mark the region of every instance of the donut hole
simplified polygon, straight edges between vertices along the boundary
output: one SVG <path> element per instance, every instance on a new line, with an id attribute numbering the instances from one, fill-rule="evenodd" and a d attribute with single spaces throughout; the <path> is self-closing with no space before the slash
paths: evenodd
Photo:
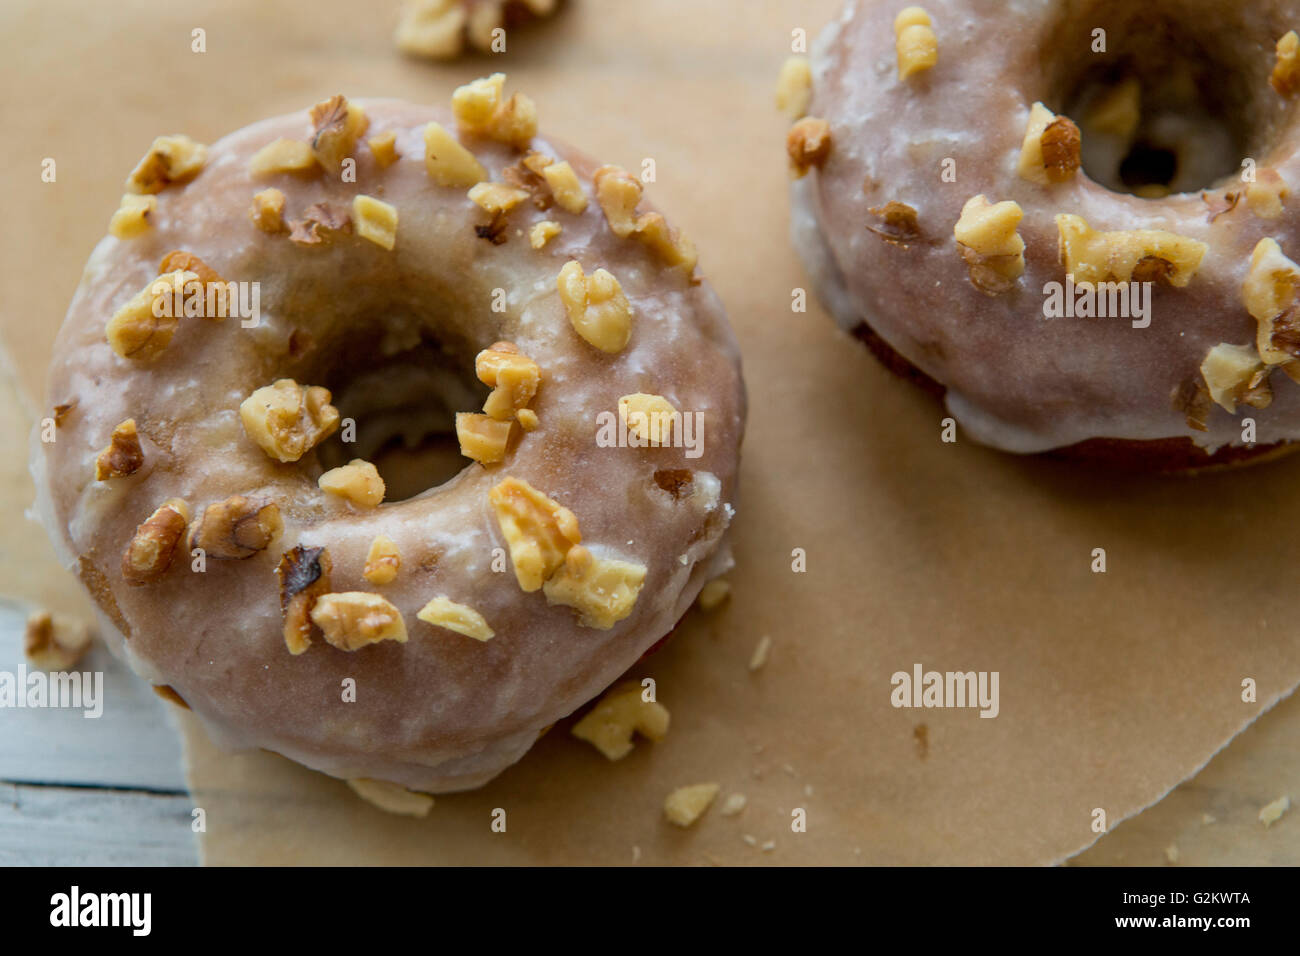
<path id="1" fill-rule="evenodd" d="M 320 465 L 327 470 L 359 457 L 373 463 L 386 483 L 386 502 L 403 501 L 450 481 L 473 463 L 461 455 L 455 432 L 455 412 L 478 410 L 489 391 L 472 376 L 474 348 L 448 346 L 420 333 L 418 339 L 396 340 L 390 336 L 350 335 L 327 350 L 347 360 L 318 372 L 315 380 L 329 388 L 345 426 L 318 447 Z M 354 429 L 345 428 L 349 419 L 356 424 Z"/>
<path id="2" fill-rule="evenodd" d="M 1203 0 L 1157 0 L 1141 5 L 1125 0 L 1102 0 L 1093 3 L 1063 4 L 1044 44 L 1045 106 L 1070 118 L 1081 128 L 1081 167 L 1093 181 L 1111 190 L 1151 198 L 1203 189 L 1238 174 L 1243 157 L 1260 157 L 1278 119 L 1267 78 L 1272 66 L 1271 46 L 1246 56 L 1242 51 L 1251 47 L 1244 38 L 1260 31 L 1260 24 L 1236 23 L 1241 13 L 1222 3 Z"/>

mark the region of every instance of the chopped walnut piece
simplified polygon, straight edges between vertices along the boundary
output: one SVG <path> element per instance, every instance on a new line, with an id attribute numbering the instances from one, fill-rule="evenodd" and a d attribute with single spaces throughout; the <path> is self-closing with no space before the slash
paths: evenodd
<path id="1" fill-rule="evenodd" d="M 670 265 L 683 266 L 687 274 L 694 270 L 698 257 L 694 244 L 679 232 L 670 228 L 662 215 L 657 212 L 648 212 L 637 216 L 636 209 L 643 192 L 641 183 L 621 167 L 607 165 L 598 169 L 593 177 L 597 200 L 612 231 L 620 238 L 631 237 L 643 243 Z"/>
<path id="2" fill-rule="evenodd" d="M 122 557 L 121 567 L 124 580 L 133 585 L 143 585 L 160 577 L 169 567 L 190 519 L 190 508 L 181 498 L 170 498 L 158 507 L 136 530 Z"/>
<path id="3" fill-rule="evenodd" d="M 901 81 L 914 74 L 932 68 L 938 61 L 938 44 L 929 15 L 919 6 L 910 6 L 903 9 L 894 20 L 898 77 Z"/>
<path id="4" fill-rule="evenodd" d="M 289 652 L 298 656 L 310 647 L 316 628 L 309 614 L 320 596 L 330 592 L 332 563 L 328 550 L 322 547 L 309 548 L 298 545 L 283 554 L 275 570 L 280 587 L 280 602 L 283 618 L 283 636 Z"/>
<path id="5" fill-rule="evenodd" d="M 400 158 L 395 148 L 396 134 L 395 130 L 389 130 L 367 139 L 367 145 L 380 168 L 387 168 Z"/>
<path id="6" fill-rule="evenodd" d="M 660 395 L 641 393 L 620 396 L 617 407 L 619 417 L 625 427 L 644 442 L 652 446 L 667 445 L 681 415 L 669 400 Z"/>
<path id="7" fill-rule="evenodd" d="M 778 78 L 776 90 L 776 103 L 778 110 L 792 121 L 800 119 L 805 115 L 812 96 L 812 77 L 810 63 L 806 56 L 796 55 L 786 59 L 781 68 Z"/>
<path id="8" fill-rule="evenodd" d="M 110 219 L 109 234 L 120 239 L 134 238 L 148 231 L 151 225 L 149 218 L 157 208 L 157 198 L 152 195 L 142 195 L 129 193 L 122 196 L 119 207 Z"/>
<path id="9" fill-rule="evenodd" d="M 570 260 L 561 270 L 557 278 L 558 291 L 571 324 L 580 337 L 598 349 L 611 354 L 620 352 L 630 340 L 632 324 L 632 309 L 617 279 L 604 269 L 598 269 L 589 276 L 585 276 L 581 266 L 576 260 Z"/>
<path id="10" fill-rule="evenodd" d="M 318 162 L 310 144 L 302 141 L 280 138 L 259 149 L 250 159 L 250 174 L 256 177 L 267 176 L 282 173 L 300 173 L 318 170 Z"/>
<path id="11" fill-rule="evenodd" d="M 1081 136 L 1078 128 L 1069 118 L 1056 116 L 1039 101 L 1032 105 L 1018 163 L 1018 173 L 1023 179 L 1043 185 L 1059 183 L 1070 179 L 1080 166 Z"/>
<path id="12" fill-rule="evenodd" d="M 1221 343 L 1209 350 L 1201 364 L 1200 371 L 1212 400 L 1230 413 L 1235 414 L 1238 402 L 1257 408 L 1265 408 L 1271 403 L 1272 393 L 1267 377 L 1268 370 L 1253 347 Z"/>
<path id="13" fill-rule="evenodd" d="M 174 135 L 155 138 L 149 151 L 132 172 L 125 183 L 128 192 L 140 194 L 154 194 L 160 192 L 169 185 L 186 182 L 193 178 L 203 169 L 207 159 L 207 147 L 183 135 Z"/>
<path id="14" fill-rule="evenodd" d="M 224 559 L 245 559 L 265 549 L 281 532 L 283 525 L 278 505 L 266 498 L 252 498 L 236 495 L 207 506 L 189 529 L 188 549 L 201 548 L 208 557 Z"/>
<path id="15" fill-rule="evenodd" d="M 395 246 L 398 223 L 398 212 L 394 206 L 363 194 L 359 194 L 353 197 L 352 215 L 357 235 L 387 250 L 392 250 Z"/>
<path id="16" fill-rule="evenodd" d="M 341 208 L 327 202 L 310 205 L 301 219 L 289 221 L 290 233 L 289 239 L 296 244 L 308 246 L 321 244 L 338 234 L 352 231 L 351 216 Z"/>
<path id="17" fill-rule="evenodd" d="M 282 233 L 286 230 L 283 216 L 286 200 L 284 193 L 278 189 L 270 188 L 255 193 L 249 217 L 259 230 L 272 234 Z"/>
<path id="18" fill-rule="evenodd" d="M 494 632 L 480 613 L 471 607 L 454 602 L 445 597 L 441 596 L 429 601 L 417 615 L 418 619 L 433 626 L 444 628 L 482 642 L 489 640 L 494 636 Z"/>
<path id="19" fill-rule="evenodd" d="M 560 569 L 570 549 L 582 541 L 578 521 L 574 514 L 521 479 L 507 477 L 491 489 L 489 496 L 501 531 L 507 543 L 518 583 L 524 592 L 534 592 L 541 588 L 544 582 Z"/>
<path id="20" fill-rule="evenodd" d="M 719 577 L 708 581 L 701 590 L 697 598 L 697 602 L 702 611 L 708 612 L 715 609 L 728 599 L 731 590 L 729 582 L 724 578 Z"/>
<path id="21" fill-rule="evenodd" d="M 883 223 L 879 227 L 868 225 L 867 229 L 887 242 L 905 248 L 912 242 L 918 240 L 921 236 L 916 209 L 907 204 L 896 201 L 889 201 L 884 206 L 868 208 L 870 213 L 880 219 Z"/>
<path id="22" fill-rule="evenodd" d="M 832 145 L 830 126 L 825 119 L 808 116 L 799 120 L 791 126 L 787 134 L 786 146 L 792 172 L 795 178 L 801 178 L 812 168 L 821 168 L 829 157 Z"/>
<path id="23" fill-rule="evenodd" d="M 351 103 L 342 95 L 336 95 L 311 107 L 309 115 L 313 125 L 311 144 L 312 151 L 321 166 L 331 172 L 339 172 L 343 160 L 352 154 L 358 140 L 365 132 L 369 125 L 369 120 L 360 106 Z"/>
<path id="24" fill-rule="evenodd" d="M 452 57 L 461 52 L 464 44 L 464 33 L 468 15 L 468 7 L 457 0 L 405 0 L 394 40 L 401 51 L 412 55 L 442 59 Z"/>
<path id="25" fill-rule="evenodd" d="M 193 275 L 197 281 L 188 278 L 183 285 L 185 303 L 184 314 L 191 315 L 191 298 L 200 305 L 197 317 L 221 321 L 230 315 L 230 297 L 225 279 L 196 255 L 180 250 L 174 250 L 162 258 L 159 268 L 160 277 L 171 279 L 174 294 L 178 275 Z M 176 308 L 177 315 L 183 310 Z"/>
<path id="26" fill-rule="evenodd" d="M 721 787 L 715 783 L 702 783 L 678 788 L 668 795 L 664 804 L 665 815 L 671 823 L 684 828 L 693 825 L 706 810 L 716 797 Z"/>
<path id="27" fill-rule="evenodd" d="M 493 214 L 488 223 L 475 226 L 476 236 L 491 242 L 495 247 L 508 242 L 507 224 L 506 214 L 498 212 Z"/>
<path id="28" fill-rule="evenodd" d="M 488 178 L 488 174 L 472 153 L 438 123 L 431 122 L 426 126 L 424 134 L 426 171 L 431 179 L 440 186 L 451 187 L 468 187 Z"/>
<path id="29" fill-rule="evenodd" d="M 981 193 L 967 201 L 953 230 L 959 252 L 967 264 L 971 283 L 986 295 L 998 295 L 1010 290 L 1024 271 L 1024 241 L 1015 230 L 1024 215 L 1021 207 L 1014 201 L 991 203 Z"/>
<path id="30" fill-rule="evenodd" d="M 570 732 L 575 737 L 591 744 L 610 761 L 618 761 L 634 750 L 633 736 L 638 734 L 652 741 L 663 740 L 669 728 L 670 718 L 668 710 L 658 702 L 645 700 L 640 684 L 629 682 L 611 688 L 583 718 L 573 725 Z"/>
<path id="31" fill-rule="evenodd" d="M 383 585 L 391 583 L 396 577 L 401 566 L 400 552 L 395 542 L 386 535 L 380 534 L 374 538 L 368 551 L 363 571 L 363 576 L 370 584 Z"/>
<path id="32" fill-rule="evenodd" d="M 219 274 L 196 255 L 180 250 L 173 250 L 162 258 L 158 271 L 160 275 L 178 272 L 187 272 L 194 273 L 200 283 L 206 284 L 226 282 Z"/>
<path id="33" fill-rule="evenodd" d="M 1174 287 L 1185 287 L 1199 267 L 1208 247 L 1202 242 L 1162 230 L 1138 230 L 1099 232 L 1092 229 L 1085 220 L 1076 215 L 1057 215 L 1056 220 L 1058 226 L 1061 261 L 1076 283 L 1094 283 L 1110 281 L 1127 282 L 1133 279 L 1135 267 L 1145 258 L 1152 257 L 1168 262 L 1167 281 Z"/>
<path id="34" fill-rule="evenodd" d="M 536 362 L 521 353 L 513 343 L 499 342 L 476 355 L 475 371 L 479 380 L 494 389 L 484 404 L 484 411 L 492 418 L 502 422 L 509 421 L 531 402 L 540 385 L 541 371 Z"/>
<path id="35" fill-rule="evenodd" d="M 573 214 L 579 214 L 586 210 L 588 203 L 586 195 L 576 174 L 571 165 L 566 161 L 548 163 L 541 170 L 541 175 L 561 209 Z"/>
<path id="36" fill-rule="evenodd" d="M 362 459 L 353 459 L 348 464 L 330 470 L 321 475 L 317 482 L 319 488 L 328 493 L 345 499 L 358 506 L 367 508 L 375 507 L 382 502 L 385 492 L 385 484 L 376 467 L 371 463 Z"/>
<path id="37" fill-rule="evenodd" d="M 177 290 L 198 279 L 197 275 L 191 272 L 177 272 L 159 277 L 151 282 L 118 310 L 106 325 L 106 339 L 117 355 L 139 361 L 150 361 L 158 357 L 168 346 L 175 332 L 179 318 L 175 310 L 159 300 L 174 296 Z"/>
<path id="38" fill-rule="evenodd" d="M 95 467 L 95 481 L 104 481 L 111 478 L 128 476 L 138 471 L 144 462 L 144 455 L 134 419 L 127 419 L 115 427 L 111 435 L 110 443 L 98 456 Z"/>
<path id="39" fill-rule="evenodd" d="M 537 133 L 537 110 L 532 100 L 523 94 L 515 93 L 507 101 L 503 93 L 506 76 L 502 73 L 495 73 L 488 77 L 478 79 L 455 90 L 452 99 L 452 110 L 461 129 L 521 149 L 526 147 Z"/>
<path id="40" fill-rule="evenodd" d="M 1258 171 L 1256 181 L 1245 186 L 1245 196 L 1248 207 L 1253 214 L 1262 219 L 1278 219 L 1283 213 L 1283 201 L 1289 197 L 1289 188 L 1278 172 L 1273 169 L 1262 169 Z"/>
<path id="41" fill-rule="evenodd" d="M 1300 86 L 1300 36 L 1293 29 L 1282 36 L 1276 43 L 1276 61 L 1270 77 L 1270 84 L 1276 92 L 1283 96 L 1291 96 Z"/>
<path id="42" fill-rule="evenodd" d="M 392 814 L 420 818 L 426 817 L 435 804 L 435 798 L 430 794 L 409 790 L 396 783 L 366 778 L 353 778 L 346 781 L 349 787 L 362 799 L 381 810 Z"/>
<path id="43" fill-rule="evenodd" d="M 1190 429 L 1203 432 L 1208 430 L 1207 426 L 1208 416 L 1214 404 L 1203 381 L 1187 380 L 1173 390 L 1172 403 L 1174 409 L 1184 413 L 1186 423 Z"/>
<path id="44" fill-rule="evenodd" d="M 528 194 L 534 207 L 542 212 L 550 208 L 555 204 L 555 198 L 541 173 L 549 165 L 555 163 L 552 158 L 535 151 L 530 151 L 514 164 L 504 167 L 501 172 L 501 178 L 506 185 L 523 190 Z"/>
<path id="45" fill-rule="evenodd" d="M 537 413 L 531 409 L 519 409 L 516 413 L 516 418 L 522 429 L 526 432 L 534 431 L 539 426 L 540 422 Z"/>
<path id="46" fill-rule="evenodd" d="M 548 603 L 571 607 L 579 612 L 579 625 L 606 631 L 631 614 L 647 574 L 647 568 L 639 563 L 595 557 L 586 547 L 576 544 L 569 549 L 561 566 L 542 586 Z"/>
<path id="47" fill-rule="evenodd" d="M 1256 345 L 1260 359 L 1267 365 L 1288 364 L 1300 357 L 1300 310 L 1297 306 L 1297 290 L 1300 286 L 1300 266 L 1285 256 L 1277 242 L 1271 238 L 1264 238 L 1257 243 L 1252 253 L 1249 270 L 1243 285 L 1243 297 L 1247 310 L 1257 322 Z"/>
<path id="48" fill-rule="evenodd" d="M 408 635 L 400 611 L 382 595 L 366 592 L 326 593 L 317 598 L 310 612 L 311 619 L 321 630 L 326 641 L 340 650 L 355 651 L 367 645 L 387 640 L 406 643 Z"/>
<path id="49" fill-rule="evenodd" d="M 295 462 L 337 429 L 340 417 L 337 409 L 330 404 L 332 396 L 328 389 L 317 386 L 302 386 L 292 379 L 280 379 L 271 385 L 257 389 L 240 404 L 240 418 L 246 433 L 271 457 L 283 462 Z"/>
<path id="50" fill-rule="evenodd" d="M 562 228 L 559 223 L 549 220 L 543 220 L 534 224 L 529 231 L 529 241 L 532 249 L 542 249 L 553 238 L 561 234 Z"/>
<path id="51" fill-rule="evenodd" d="M 461 454 L 484 465 L 496 464 L 504 460 L 513 427 L 512 421 L 499 421 L 486 414 L 470 413 L 456 413 L 455 426 Z"/>
<path id="52" fill-rule="evenodd" d="M 27 659 L 38 668 L 49 671 L 66 671 L 77 663 L 91 645 L 92 635 L 88 625 L 81 621 L 61 617 L 55 618 L 47 611 L 35 611 L 26 620 L 24 639 L 24 653 Z"/>
<path id="53" fill-rule="evenodd" d="M 470 200 L 491 214 L 505 214 L 530 197 L 527 191 L 499 183 L 489 182 L 480 182 L 470 188 L 467 195 Z"/>

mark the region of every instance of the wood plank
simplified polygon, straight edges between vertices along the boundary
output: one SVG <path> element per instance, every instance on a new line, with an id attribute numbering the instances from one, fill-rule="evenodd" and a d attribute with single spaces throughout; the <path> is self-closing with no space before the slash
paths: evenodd
<path id="1" fill-rule="evenodd" d="M 111 866 L 118 865 L 159 866 L 195 865 L 198 858 L 195 837 L 191 830 L 191 799 L 186 795 L 162 795 L 135 791 L 0 784 L 0 866 Z"/>
<path id="2" fill-rule="evenodd" d="M 101 645 L 96 645 L 75 669 L 103 673 L 103 711 L 100 717 L 88 720 L 80 710 L 48 708 L 0 708 L 0 781 L 49 785 L 99 786 L 180 793 L 186 792 L 179 739 L 165 710 L 168 706 Z M 0 603 L 0 671 L 18 674 L 23 666 L 22 635 L 27 609 L 3 599 Z"/>

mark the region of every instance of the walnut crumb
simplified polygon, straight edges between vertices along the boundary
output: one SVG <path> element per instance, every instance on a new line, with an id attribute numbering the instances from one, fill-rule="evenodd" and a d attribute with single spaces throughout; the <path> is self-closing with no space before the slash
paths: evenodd
<path id="1" fill-rule="evenodd" d="M 1270 78 L 1270 84 L 1275 91 L 1283 96 L 1291 96 L 1300 86 L 1300 36 L 1292 29 L 1282 36 L 1277 42 L 1275 48 L 1276 59 Z"/>
<path id="2" fill-rule="evenodd" d="M 367 592 L 341 592 L 321 595 L 315 602 L 310 613 L 310 618 L 321 630 L 326 641 L 338 649 L 351 652 L 371 644 L 388 640 L 405 643 L 408 638 L 404 622 L 400 612 L 393 604 L 380 595 Z"/>
<path id="3" fill-rule="evenodd" d="M 1010 290 L 1024 271 L 1024 243 L 1016 229 L 1023 216 L 1022 208 L 1014 200 L 991 203 L 981 194 L 973 197 L 965 204 L 954 230 L 959 252 L 967 263 L 970 280 L 977 289 L 989 296 L 1002 294 Z"/>
<path id="4" fill-rule="evenodd" d="M 568 551 L 561 566 L 542 586 L 548 603 L 571 607 L 577 611 L 580 626 L 606 631 L 632 613 L 647 574 L 647 567 L 639 563 L 594 556 L 587 548 L 575 543 Z"/>
<path id="5" fill-rule="evenodd" d="M 240 418 L 246 433 L 269 456 L 281 462 L 295 462 L 337 429 L 340 418 L 338 410 L 331 403 L 332 396 L 328 389 L 317 386 L 302 386 L 292 379 L 281 379 L 270 385 L 255 390 L 239 407 Z"/>
<path id="6" fill-rule="evenodd" d="M 367 139 L 367 144 L 380 169 L 386 168 L 396 162 L 399 157 L 395 147 L 396 133 L 392 129 Z"/>
<path id="7" fill-rule="evenodd" d="M 353 459 L 346 465 L 327 471 L 320 476 L 317 483 L 321 490 L 344 499 L 360 507 L 369 508 L 375 507 L 382 502 L 385 492 L 385 483 L 373 464 L 362 459 Z"/>
<path id="8" fill-rule="evenodd" d="M 65 671 L 75 666 L 92 643 L 92 635 L 88 626 L 82 621 L 53 616 L 48 611 L 35 611 L 27 618 L 24 636 L 24 653 L 27 659 L 38 668 L 49 671 Z"/>
<path id="9" fill-rule="evenodd" d="M 720 790 L 718 783 L 702 783 L 678 788 L 668 795 L 664 804 L 664 814 L 671 823 L 684 828 L 693 825 L 708 808 Z"/>
<path id="10" fill-rule="evenodd" d="M 697 602 L 702 611 L 709 612 L 716 609 L 729 598 L 731 590 L 729 582 L 724 578 L 719 577 L 708 581 L 701 590 L 697 598 Z"/>
<path id="11" fill-rule="evenodd" d="M 136 530 L 122 557 L 121 568 L 124 579 L 131 585 L 144 585 L 160 577 L 170 565 L 190 519 L 190 508 L 181 498 L 170 498 L 158 507 Z"/>
<path id="12" fill-rule="evenodd" d="M 429 794 L 413 791 L 394 783 L 366 778 L 347 779 L 348 786 L 365 801 L 386 812 L 397 815 L 421 818 L 426 817 L 435 804 L 435 798 Z"/>
<path id="13" fill-rule="evenodd" d="M 605 269 L 598 269 L 589 276 L 585 276 L 581 264 L 572 259 L 561 269 L 557 279 L 557 287 L 571 325 L 580 337 L 602 351 L 613 354 L 621 351 L 630 340 L 632 325 L 632 309 L 617 279 Z"/>
<path id="14" fill-rule="evenodd" d="M 620 238 L 631 238 L 644 244 L 661 259 L 671 266 L 680 267 L 688 274 L 693 271 L 698 260 L 698 253 L 693 243 L 679 231 L 671 228 L 659 212 L 649 212 L 637 215 L 636 209 L 642 197 L 643 189 L 641 182 L 621 167 L 608 165 L 598 168 L 592 178 L 597 200 L 612 231 Z"/>
<path id="15" fill-rule="evenodd" d="M 95 468 L 95 481 L 105 481 L 112 478 L 128 476 L 138 471 L 144 462 L 144 455 L 134 419 L 127 419 L 116 426 L 111 435 L 110 443 L 97 457 Z"/>
<path id="16" fill-rule="evenodd" d="M 482 642 L 489 640 L 494 636 L 494 632 L 480 613 L 472 607 L 454 602 L 443 595 L 429 601 L 417 614 L 418 619 L 433 626 L 440 627 Z"/>
<path id="17" fill-rule="evenodd" d="M 795 178 L 801 178 L 812 168 L 821 168 L 829 157 L 832 145 L 830 125 L 826 120 L 816 117 L 806 116 L 791 126 L 786 136 L 786 147 L 792 173 Z"/>
<path id="18" fill-rule="evenodd" d="M 529 235 L 530 246 L 534 249 L 542 249 L 553 238 L 561 234 L 562 228 L 560 224 L 551 220 L 544 220 L 536 223 L 530 228 Z"/>
<path id="19" fill-rule="evenodd" d="M 1073 176 L 1080 166 L 1081 138 L 1079 129 L 1069 118 L 1055 115 L 1039 101 L 1032 105 L 1018 162 L 1018 173 L 1023 179 L 1043 185 L 1064 182 Z"/>
<path id="20" fill-rule="evenodd" d="M 119 207 L 110 219 L 109 228 L 110 235 L 122 239 L 134 238 L 145 233 L 151 226 L 150 218 L 157 208 L 157 196 L 128 193 L 122 196 Z"/>
<path id="21" fill-rule="evenodd" d="M 114 313 L 104 329 L 109 346 L 120 356 L 142 362 L 149 362 L 157 358 L 168 347 L 180 320 L 175 309 L 161 307 L 167 303 L 158 301 L 183 289 L 191 282 L 197 281 L 198 276 L 191 272 L 176 272 L 161 276 L 151 282 Z"/>
<path id="22" fill-rule="evenodd" d="M 395 542 L 386 535 L 380 534 L 374 538 L 368 551 L 362 575 L 370 584 L 385 585 L 390 583 L 396 578 L 401 566 L 400 552 Z"/>
<path id="23" fill-rule="evenodd" d="M 398 210 L 392 205 L 364 194 L 358 194 L 353 198 L 352 209 L 352 218 L 355 224 L 357 235 L 387 250 L 392 251 L 395 247 L 398 224 Z"/>
<path id="24" fill-rule="evenodd" d="M 352 224 L 350 215 L 341 208 L 328 202 L 312 204 L 305 212 L 303 218 L 290 221 L 290 240 L 298 245 L 310 246 L 323 244 L 338 234 L 352 232 Z"/>
<path id="25" fill-rule="evenodd" d="M 882 226 L 867 225 L 867 229 L 887 242 L 905 248 L 922 237 L 916 209 L 907 204 L 891 200 L 883 206 L 867 209 L 871 214 L 881 220 Z"/>
<path id="26" fill-rule="evenodd" d="M 513 422 L 497 420 L 487 414 L 469 413 L 457 413 L 455 417 L 455 427 L 461 454 L 484 465 L 497 464 L 504 460 L 513 429 Z"/>
<path id="27" fill-rule="evenodd" d="M 522 590 L 532 592 L 539 590 L 545 581 L 561 568 L 570 549 L 582 541 L 577 518 L 572 512 L 521 479 L 506 477 L 489 491 L 489 497 L 501 532 L 506 541 L 517 580 Z"/>
<path id="28" fill-rule="evenodd" d="M 284 232 L 286 228 L 283 216 L 286 200 L 285 194 L 278 189 L 270 188 L 255 193 L 250 211 L 250 218 L 257 228 L 269 234 L 276 234 Z"/>
<path id="29" fill-rule="evenodd" d="M 308 111 L 313 127 L 310 146 L 316 159 L 324 169 L 336 173 L 340 170 L 343 159 L 351 155 L 359 138 L 364 134 L 370 122 L 359 105 L 351 104 L 343 95 L 336 95 L 317 104 Z"/>
<path id="30" fill-rule="evenodd" d="M 128 192 L 140 194 L 157 194 L 170 185 L 187 182 L 192 179 L 203 169 L 207 159 L 207 147 L 183 135 L 157 137 L 153 142 L 149 151 L 131 173 L 126 182 Z"/>
<path id="31" fill-rule="evenodd" d="M 506 76 L 502 73 L 495 73 L 488 77 L 478 79 L 455 90 L 452 99 L 452 110 L 461 129 L 520 149 L 526 148 L 536 134 L 538 125 L 536 105 L 529 97 L 516 92 L 506 100 L 503 93 Z"/>
<path id="32" fill-rule="evenodd" d="M 430 122 L 426 127 L 424 133 L 426 173 L 439 186 L 467 188 L 488 178 L 487 172 L 470 151 L 437 122 Z"/>
<path id="33" fill-rule="evenodd" d="M 310 144 L 302 141 L 281 138 L 273 141 L 260 149 L 251 157 L 249 169 L 252 176 L 263 177 L 283 173 L 301 173 L 314 172 L 319 169 L 319 164 Z"/>
<path id="34" fill-rule="evenodd" d="M 541 379 L 541 369 L 532 359 L 522 354 L 516 345 L 509 342 L 498 342 L 477 354 L 475 362 L 475 373 L 479 380 L 493 389 L 484 405 L 484 410 L 491 418 L 504 422 L 516 417 L 519 411 L 527 407 L 537 393 Z"/>
<path id="35" fill-rule="evenodd" d="M 331 591 L 332 562 L 327 549 L 322 547 L 309 548 L 298 545 L 283 554 L 275 570 L 280 586 L 280 603 L 283 619 L 283 636 L 290 654 L 297 655 L 307 651 L 318 631 L 309 614 L 319 597 Z"/>
<path id="36" fill-rule="evenodd" d="M 646 700 L 641 686 L 633 682 L 623 683 L 608 691 L 584 717 L 573 725 L 570 732 L 575 737 L 591 744 L 609 760 L 616 761 L 628 755 L 634 748 L 633 738 L 636 733 L 652 741 L 662 740 L 668 732 L 670 721 L 669 712 L 663 705 L 653 700 Z"/>
<path id="37" fill-rule="evenodd" d="M 938 61 L 938 45 L 929 14 L 920 6 L 909 6 L 900 11 L 894 21 L 898 78 L 902 80 L 916 73 L 931 69 Z"/>
<path id="38" fill-rule="evenodd" d="M 1208 248 L 1205 243 L 1162 230 L 1134 230 L 1103 232 L 1093 230 L 1083 218 L 1076 215 L 1057 215 L 1060 258 L 1067 272 L 1073 276 L 1076 283 L 1123 282 L 1134 280 L 1134 270 L 1145 258 L 1163 259 L 1169 267 L 1159 267 L 1169 285 L 1183 288 L 1196 273 Z"/>
<path id="39" fill-rule="evenodd" d="M 236 495 L 207 506 L 190 528 L 188 545 L 190 549 L 201 548 L 208 557 L 224 559 L 245 559 L 265 549 L 281 532 L 283 525 L 278 505 L 266 498 L 253 498 Z"/>
<path id="40" fill-rule="evenodd" d="M 776 102 L 778 110 L 792 121 L 797 121 L 805 115 L 812 96 L 812 78 L 809 57 L 798 55 L 789 57 L 782 65 L 778 78 L 776 90 Z"/>

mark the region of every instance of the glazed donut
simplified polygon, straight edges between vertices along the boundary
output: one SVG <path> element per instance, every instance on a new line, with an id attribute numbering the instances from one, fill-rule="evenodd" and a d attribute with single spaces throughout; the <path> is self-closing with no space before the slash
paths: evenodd
<path id="1" fill-rule="evenodd" d="M 106 635 L 138 673 L 193 710 L 221 746 L 265 748 L 332 775 L 433 792 L 477 787 L 520 758 L 545 728 L 595 696 L 676 625 L 706 581 L 726 570 L 745 404 L 737 347 L 716 294 L 696 273 L 693 245 L 642 202 L 640 181 L 537 135 L 535 106 L 496 75 L 457 89 L 451 113 L 390 100 L 330 99 L 306 113 L 259 121 L 206 148 L 182 136 L 160 137 L 131 176 L 108 235 L 94 250 L 59 335 L 49 378 L 50 413 L 33 447 L 40 506 L 61 555 L 97 601 Z M 385 502 L 385 475 L 357 449 L 408 455 L 422 435 L 453 429 L 464 457 L 446 482 L 426 469 L 406 500 Z"/>
<path id="2" fill-rule="evenodd" d="M 504 35 L 496 33 L 553 14 L 558 5 L 558 0 L 404 0 L 394 38 L 400 51 L 414 56 L 448 60 L 462 53 L 467 44 L 482 52 L 504 52 L 503 48 L 493 46 Z"/>
<path id="3" fill-rule="evenodd" d="M 1174 470 L 1257 459 L 1291 449 L 1300 435 L 1300 386 L 1300 332 L 1293 319 L 1300 276 L 1300 214 L 1289 187 L 1300 181 L 1300 97 L 1300 4 L 1286 0 L 1227 5 L 1209 0 L 1030 2 L 935 0 L 924 8 L 864 0 L 849 3 L 804 57 L 791 58 L 782 71 L 777 100 L 794 121 L 785 141 L 793 174 L 792 236 L 818 292 L 839 325 L 866 342 L 885 364 L 942 396 L 948 413 L 974 441 L 1007 451 L 1091 459 L 1138 469 Z"/>

